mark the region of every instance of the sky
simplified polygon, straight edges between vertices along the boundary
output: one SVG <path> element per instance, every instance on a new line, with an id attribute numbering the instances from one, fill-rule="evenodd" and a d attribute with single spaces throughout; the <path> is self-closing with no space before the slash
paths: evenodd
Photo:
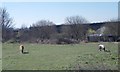
<path id="1" fill-rule="evenodd" d="M 118 2 L 120 0 L 0 0 L 2 2 Z"/>
<path id="2" fill-rule="evenodd" d="M 19 28 L 24 25 L 28 27 L 34 23 L 35 23 L 40 20 L 49 20 L 55 23 L 56 24 L 63 24 L 65 20 L 66 17 L 70 16 L 74 16 L 78 15 L 83 17 L 87 20 L 92 23 L 95 22 L 102 22 L 107 21 L 111 19 L 114 19 L 118 17 L 118 2 L 3 2 L 0 6 L 5 7 L 10 15 L 10 17 L 12 17 L 16 28 Z"/>

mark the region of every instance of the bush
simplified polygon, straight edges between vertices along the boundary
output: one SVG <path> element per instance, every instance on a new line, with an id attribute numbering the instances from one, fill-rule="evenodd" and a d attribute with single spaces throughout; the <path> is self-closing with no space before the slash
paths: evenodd
<path id="1" fill-rule="evenodd" d="M 14 43 L 18 42 L 14 39 L 11 39 L 6 42 L 7 43 Z"/>
<path id="2" fill-rule="evenodd" d="M 61 38 L 59 39 L 58 39 L 56 44 L 69 44 L 80 43 L 75 40 L 66 38 Z"/>

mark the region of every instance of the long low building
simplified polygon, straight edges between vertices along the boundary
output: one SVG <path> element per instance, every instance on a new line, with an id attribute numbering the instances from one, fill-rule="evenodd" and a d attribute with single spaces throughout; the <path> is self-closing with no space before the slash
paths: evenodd
<path id="1" fill-rule="evenodd" d="M 91 34 L 93 35 L 88 35 L 87 38 L 89 42 L 101 42 L 99 41 L 106 42 L 111 42 L 120 41 L 120 36 L 110 35 L 112 34 L 108 35 L 98 34 Z"/>

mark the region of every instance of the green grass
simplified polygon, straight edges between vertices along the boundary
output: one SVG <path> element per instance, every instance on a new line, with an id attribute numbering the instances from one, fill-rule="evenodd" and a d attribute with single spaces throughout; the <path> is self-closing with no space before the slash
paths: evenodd
<path id="1" fill-rule="evenodd" d="M 2 71 L 2 43 L 0 41 L 0 71 Z"/>
<path id="2" fill-rule="evenodd" d="M 98 51 L 98 44 L 96 43 L 80 43 L 82 44 L 70 45 L 55 45 L 33 44 L 24 44 L 25 48 L 25 52 L 26 51 L 30 52 L 27 54 L 20 54 L 19 49 L 19 44 L 3 44 L 3 62 L 2 60 L 3 65 L 2 66 L 3 70 L 80 70 L 78 69 L 85 70 L 105 70 L 107 69 L 112 70 L 116 70 L 118 69 L 117 64 L 118 66 L 118 44 L 112 43 L 104 43 L 104 45 L 112 52 L 108 52 Z"/>

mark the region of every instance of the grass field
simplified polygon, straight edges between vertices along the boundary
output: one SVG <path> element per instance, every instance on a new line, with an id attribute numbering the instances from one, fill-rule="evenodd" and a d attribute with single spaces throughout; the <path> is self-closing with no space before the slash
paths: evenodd
<path id="1" fill-rule="evenodd" d="M 118 66 L 118 44 L 116 43 L 103 43 L 106 47 L 106 48 L 110 50 L 112 52 L 108 52 L 100 51 L 98 49 L 98 44 L 96 43 L 80 43 L 82 44 L 70 45 L 55 45 L 33 44 L 24 44 L 25 48 L 25 52 L 26 51 L 30 52 L 26 54 L 20 54 L 19 49 L 19 44 L 3 44 L 3 65 L 2 69 L 5 70 L 105 70 L 107 69 L 112 70 L 116 70 L 118 69 L 117 64 Z"/>
<path id="2" fill-rule="evenodd" d="M 2 71 L 2 43 L 0 41 L 0 72 Z"/>

